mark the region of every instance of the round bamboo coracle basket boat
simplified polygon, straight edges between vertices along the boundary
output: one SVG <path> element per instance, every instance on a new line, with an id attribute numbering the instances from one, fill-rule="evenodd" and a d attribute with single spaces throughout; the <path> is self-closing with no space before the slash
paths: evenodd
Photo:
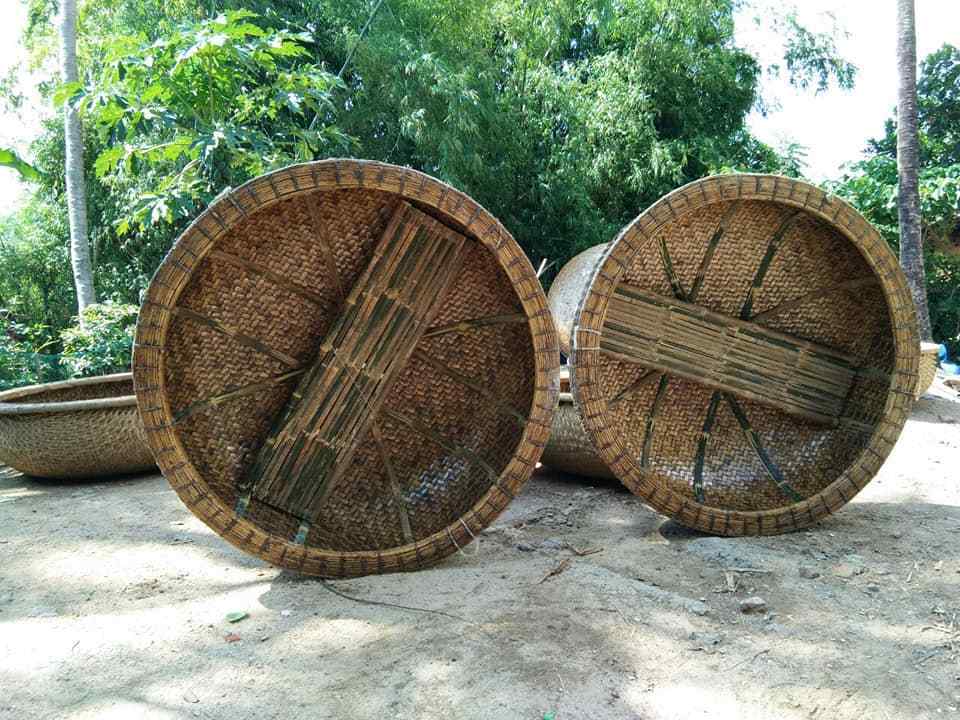
<path id="1" fill-rule="evenodd" d="M 295 166 L 258 178 L 218 199 L 181 236 L 152 281 L 138 323 L 134 362 L 137 396 L 151 446 L 166 477 L 192 511 L 229 542 L 272 563 L 306 573 L 338 577 L 420 568 L 466 546 L 502 511 L 531 474 L 545 444 L 556 399 L 557 339 L 544 294 L 528 260 L 500 223 L 469 197 L 422 173 L 386 164 L 349 160 L 332 160 Z"/>
<path id="2" fill-rule="evenodd" d="M 137 412 L 131 373 L 56 382 L 19 388 L 0 393 L 0 461 L 27 475 L 56 479 L 77 479 L 142 472 L 156 467 Z"/>
<path id="3" fill-rule="evenodd" d="M 922 397 L 931 387 L 936 377 L 939 355 L 939 345 L 935 343 L 931 343 L 921 342 L 920 347 L 918 378 L 915 394 L 916 399 Z"/>
<path id="4" fill-rule="evenodd" d="M 604 251 L 583 286 L 550 289 L 558 325 L 570 327 L 573 396 L 600 459 L 631 490 L 656 509 L 690 527 L 721 535 L 772 534 L 807 526 L 845 504 L 874 476 L 898 437 L 911 406 L 917 379 L 919 341 L 914 307 L 898 262 L 876 231 L 846 203 L 804 182 L 776 176 L 726 175 L 697 181 L 666 196 L 628 225 Z M 572 318 L 553 299 L 559 293 L 578 295 L 581 299 Z"/>

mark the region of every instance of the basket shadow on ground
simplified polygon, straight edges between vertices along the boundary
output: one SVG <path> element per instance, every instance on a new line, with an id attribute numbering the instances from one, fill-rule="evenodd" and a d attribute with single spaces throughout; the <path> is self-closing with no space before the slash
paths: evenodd
<path id="1" fill-rule="evenodd" d="M 780 717 L 899 717 L 948 706 L 955 694 L 955 638 L 946 632 L 959 609 L 952 546 L 960 529 L 960 507 L 919 502 L 856 502 L 810 531 L 772 538 L 722 539 L 685 531 L 649 510 L 620 486 L 540 473 L 495 525 L 482 535 L 477 556 L 458 556 L 424 572 L 323 583 L 270 568 L 228 546 L 186 511 L 159 476 L 106 483 L 57 485 L 19 477 L 0 478 L 0 657 L 15 685 L 0 706 L 18 717 L 106 717 L 133 712 L 154 717 L 373 717 L 387 712 L 399 717 L 540 717 L 549 710 L 572 717 L 767 717 L 774 708 Z M 754 593 L 768 601 L 769 613 L 740 614 L 738 601 Z M 232 610 L 250 614 L 234 626 L 223 620 Z"/>

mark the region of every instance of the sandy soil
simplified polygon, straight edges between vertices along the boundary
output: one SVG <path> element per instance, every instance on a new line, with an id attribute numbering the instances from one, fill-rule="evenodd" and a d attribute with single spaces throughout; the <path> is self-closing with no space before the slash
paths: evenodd
<path id="1" fill-rule="evenodd" d="M 8 474 L 0 476 L 0 718 L 37 718 L 334 718 L 519 719 L 640 718 L 915 719 L 960 716 L 960 482 L 960 404 L 955 393 L 940 386 L 919 403 L 895 452 L 877 479 L 846 509 L 810 531 L 770 539 L 721 539 L 691 533 L 658 516 L 616 485 L 592 487 L 579 479 L 540 474 L 477 546 L 427 572 L 324 583 L 273 569 L 225 544 L 190 514 L 158 475 L 94 484 L 50 484 Z M 766 608 L 745 614 L 739 604 L 756 595 Z M 225 616 L 235 611 L 249 616 L 232 625 Z"/>

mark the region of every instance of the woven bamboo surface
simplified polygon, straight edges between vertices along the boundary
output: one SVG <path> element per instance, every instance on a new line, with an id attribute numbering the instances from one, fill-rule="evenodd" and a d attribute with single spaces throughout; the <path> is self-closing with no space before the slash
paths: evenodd
<path id="1" fill-rule="evenodd" d="M 924 343 L 920 343 L 920 355 L 919 362 L 918 379 L 916 387 L 915 396 L 918 399 L 924 395 L 931 387 L 935 379 L 938 365 L 939 351 L 939 345 L 935 343 Z"/>
<path id="2" fill-rule="evenodd" d="M 571 354 L 572 331 L 577 311 L 585 288 L 592 278 L 596 265 L 608 247 L 606 243 L 588 249 L 580 253 L 566 263 L 555 278 L 548 295 L 548 303 L 556 326 L 560 348 L 563 355 L 569 358 Z"/>
<path id="3" fill-rule="evenodd" d="M 917 380 L 919 340 L 913 303 L 896 259 L 874 229 L 847 204 L 806 183 L 777 176 L 731 175 L 706 178 L 677 190 L 656 203 L 622 231 L 600 259 L 584 288 L 573 331 L 573 390 L 587 432 L 602 459 L 627 487 L 660 511 L 689 526 L 722 535 L 771 534 L 807 526 L 845 504 L 874 476 L 898 437 L 910 409 Z M 617 299 L 634 288 L 659 298 L 664 309 L 652 332 L 646 318 L 617 311 Z M 619 352 L 609 344 L 618 332 L 633 335 L 631 354 Z M 705 328 L 702 317 L 729 319 Z M 701 317 L 689 312 L 690 304 L 705 310 Z M 816 408 L 798 407 L 798 398 Z"/>
<path id="4" fill-rule="evenodd" d="M 20 388 L 0 393 L 0 461 L 28 475 L 58 479 L 79 479 L 141 472 L 156 467 L 137 412 L 131 373 L 57 382 Z"/>
<path id="5" fill-rule="evenodd" d="M 152 281 L 138 322 L 134 367 L 138 400 L 150 442 L 166 477 L 192 511 L 229 542 L 272 563 L 309 574 L 340 577 L 420 568 L 465 547 L 503 510 L 532 472 L 546 442 L 556 401 L 557 340 L 543 291 L 527 258 L 499 222 L 467 196 L 419 171 L 349 159 L 293 166 L 256 179 L 218 199 L 181 236 Z"/>
<path id="6" fill-rule="evenodd" d="M 551 433 L 542 456 L 542 463 L 549 468 L 570 474 L 611 480 L 617 478 L 597 455 L 592 441 L 584 429 L 572 395 L 569 391 L 568 366 L 561 366 L 559 403 L 553 418 Z"/>

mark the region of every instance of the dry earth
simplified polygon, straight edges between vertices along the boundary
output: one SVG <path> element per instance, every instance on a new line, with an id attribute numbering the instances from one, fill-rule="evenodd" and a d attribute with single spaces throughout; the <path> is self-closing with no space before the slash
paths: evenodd
<path id="1" fill-rule="evenodd" d="M 850 506 L 810 531 L 772 538 L 722 539 L 690 533 L 654 513 L 616 485 L 593 487 L 578 479 L 541 473 L 478 544 L 430 571 L 327 583 L 272 569 L 228 546 L 191 515 L 158 475 L 92 484 L 48 484 L 7 473 L 0 478 L 0 718 L 39 718 L 311 718 L 529 719 L 634 718 L 918 719 L 960 716 L 960 483 L 960 400 L 940 384 L 918 404 L 896 450 L 879 476 Z M 754 595 L 764 599 L 766 610 L 745 615 L 739 603 Z M 234 611 L 249 615 L 233 625 L 224 616 Z"/>

